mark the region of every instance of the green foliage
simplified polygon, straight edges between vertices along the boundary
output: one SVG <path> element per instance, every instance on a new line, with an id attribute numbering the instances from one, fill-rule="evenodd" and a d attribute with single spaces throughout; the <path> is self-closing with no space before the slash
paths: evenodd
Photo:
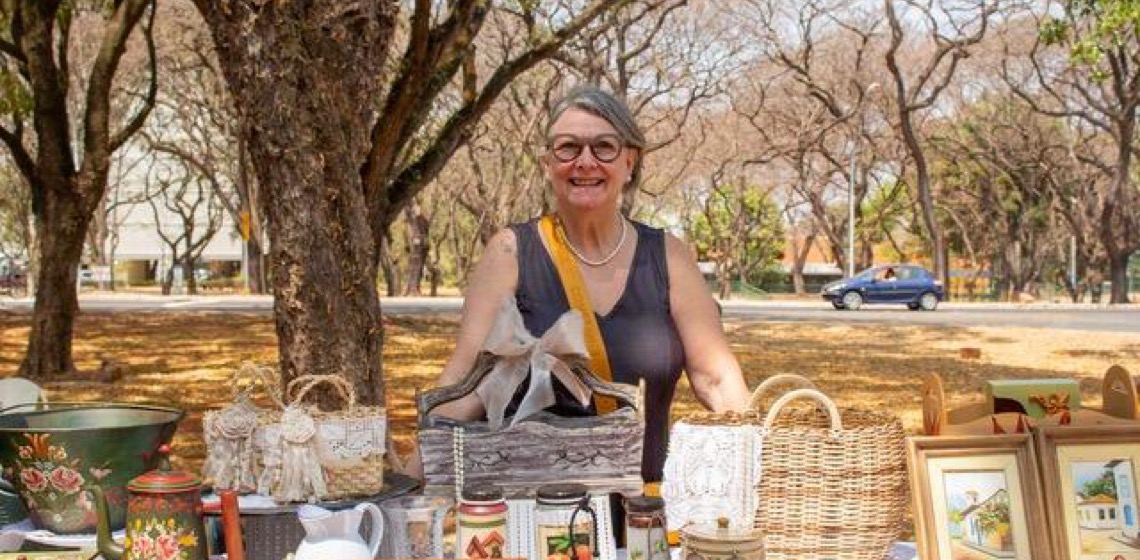
<path id="1" fill-rule="evenodd" d="M 1086 498 L 1091 498 L 1095 496 L 1105 496 L 1116 499 L 1117 495 L 1114 476 L 1111 472 L 1106 471 L 1099 478 L 1086 482 L 1082 487 L 1081 494 Z"/>
<path id="2" fill-rule="evenodd" d="M 1094 81 L 1102 81 L 1110 78 L 1109 70 L 1101 65 L 1104 60 L 1107 51 L 1124 48 L 1134 49 L 1140 24 L 1140 0 L 1071 0 L 1065 4 L 1065 18 L 1050 18 L 1039 28 L 1039 35 L 1045 44 L 1068 47 L 1072 65 L 1088 68 Z"/>
<path id="3" fill-rule="evenodd" d="M 24 81 L 7 67 L 0 66 L 0 114 L 18 117 L 24 117 L 29 115 L 33 109 L 33 99 L 32 94 Z"/>
<path id="4" fill-rule="evenodd" d="M 1008 532 L 1010 524 L 1010 510 L 1008 501 L 1000 498 L 994 498 L 979 509 L 976 515 L 978 522 L 978 528 L 985 535 L 991 535 L 1005 531 Z"/>
<path id="5" fill-rule="evenodd" d="M 737 189 L 729 187 L 710 192 L 704 206 L 709 210 L 696 216 L 692 229 L 693 241 L 700 260 L 716 260 L 719 252 L 729 243 L 740 243 L 734 257 L 739 269 L 750 283 L 760 283 L 765 270 L 780 260 L 783 249 L 783 228 L 778 207 L 768 194 L 757 188 Z"/>

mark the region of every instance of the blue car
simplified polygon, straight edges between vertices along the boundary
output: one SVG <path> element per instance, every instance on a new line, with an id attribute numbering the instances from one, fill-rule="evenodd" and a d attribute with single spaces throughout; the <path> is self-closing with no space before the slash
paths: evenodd
<path id="1" fill-rule="evenodd" d="M 829 283 L 823 286 L 821 296 L 837 309 L 857 310 L 865 303 L 904 303 L 912 310 L 934 310 L 945 295 L 941 281 L 937 280 L 931 272 L 919 266 L 909 265 L 884 265 L 865 270 L 854 276 Z"/>

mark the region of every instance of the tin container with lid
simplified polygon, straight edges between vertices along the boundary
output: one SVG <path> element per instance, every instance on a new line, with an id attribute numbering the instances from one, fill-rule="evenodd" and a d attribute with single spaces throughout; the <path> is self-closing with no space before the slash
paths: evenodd
<path id="1" fill-rule="evenodd" d="M 542 560 L 592 560 L 598 544 L 597 525 L 598 521 L 596 513 L 591 506 L 587 488 L 581 484 L 550 484 L 539 487 L 536 493 L 537 502 L 535 512 L 535 558 Z"/>
<path id="2" fill-rule="evenodd" d="M 456 537 L 455 558 L 503 558 L 508 540 L 507 525 L 507 506 L 502 489 L 492 484 L 474 484 L 463 488 L 460 502 L 456 510 Z"/>
<path id="3" fill-rule="evenodd" d="M 751 528 L 741 529 L 729 528 L 728 518 L 720 517 L 715 526 L 707 524 L 692 524 L 681 528 L 682 560 L 764 560 L 764 535 L 760 530 Z"/>
<path id="4" fill-rule="evenodd" d="M 664 500 L 658 497 L 635 497 L 625 500 L 625 530 L 626 546 L 630 560 L 669 560 L 669 553 L 664 508 Z"/>

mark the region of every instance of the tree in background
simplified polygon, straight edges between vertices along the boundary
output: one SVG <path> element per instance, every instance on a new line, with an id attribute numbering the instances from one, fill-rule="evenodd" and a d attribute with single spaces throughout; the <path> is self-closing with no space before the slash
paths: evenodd
<path id="1" fill-rule="evenodd" d="M 1098 236 L 1108 262 L 1112 284 L 1111 303 L 1128 303 L 1128 269 L 1130 257 L 1140 248 L 1140 195 L 1132 179 L 1133 152 L 1136 148 L 1136 122 L 1140 99 L 1140 14 L 1132 0 L 1075 0 L 1047 3 L 1045 11 L 1030 17 L 1039 31 L 1026 52 L 1011 45 L 1011 51 L 1023 56 L 1011 57 L 1005 68 L 1006 79 L 1013 91 L 1036 110 L 1049 116 L 1074 120 L 1111 138 L 1111 149 L 1086 154 L 1094 158 L 1108 180 L 1103 182 L 1097 219 L 1099 229 Z"/>
<path id="2" fill-rule="evenodd" d="M 904 143 L 914 165 L 915 183 L 922 221 L 930 243 L 936 275 L 946 286 L 950 286 L 949 262 L 941 225 L 937 218 L 928 160 L 916 121 L 933 107 L 952 80 L 961 61 L 969 56 L 971 48 L 981 42 L 999 5 L 996 0 L 954 0 L 936 5 L 928 0 L 883 0 L 891 34 L 890 46 L 886 54 L 886 63 L 894 82 L 893 93 L 897 122 Z M 903 48 L 909 34 L 917 31 L 907 24 L 910 17 L 922 22 L 920 30 L 926 39 L 917 46 L 922 54 L 917 60 Z"/>
<path id="3" fill-rule="evenodd" d="M 269 224 L 276 322 L 282 375 L 286 381 L 305 374 L 339 373 L 361 387 L 362 403 L 384 403 L 382 353 L 383 336 L 376 280 L 382 245 L 392 222 L 443 167 L 510 82 L 553 54 L 573 36 L 600 34 L 600 27 L 591 27 L 604 12 L 629 4 L 649 13 L 660 1 L 604 0 L 550 3 L 462 0 L 446 3 L 416 0 L 407 21 L 400 18 L 400 0 L 319 1 L 194 0 L 213 35 L 222 69 L 241 120 L 241 136 L 248 144 Z M 480 74 L 473 61 L 475 43 L 491 13 L 518 23 L 519 33 L 501 38 L 511 46 L 488 73 Z M 402 55 L 389 56 L 396 43 L 405 45 Z"/>
<path id="4" fill-rule="evenodd" d="M 0 24 L 5 29 L 0 44 L 0 85 L 4 90 L 0 136 L 31 192 L 32 212 L 35 218 L 35 240 L 38 265 L 35 300 L 27 353 L 20 367 L 20 375 L 42 381 L 74 372 L 72 356 L 73 323 L 78 312 L 76 288 L 77 271 L 89 225 L 105 193 L 111 157 L 140 128 L 153 105 L 157 86 L 152 28 L 154 0 L 121 0 L 113 2 L 92 2 L 93 12 L 104 15 L 105 24 L 88 73 L 75 97 L 69 96 L 72 83 L 70 49 L 72 33 L 90 29 L 73 29 L 72 24 L 87 4 L 74 0 L 5 0 L 0 3 Z M 116 73 L 133 33 L 138 27 L 149 59 L 149 75 L 140 91 L 118 97 L 118 103 L 131 108 L 131 115 L 116 129 L 113 96 Z M 74 114 L 68 99 L 83 98 L 79 112 Z M 73 133 L 73 114 L 78 118 L 80 133 Z"/>

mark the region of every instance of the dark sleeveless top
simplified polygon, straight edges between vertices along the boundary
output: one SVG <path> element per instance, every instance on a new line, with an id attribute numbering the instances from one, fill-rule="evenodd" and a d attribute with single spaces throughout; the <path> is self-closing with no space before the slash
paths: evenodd
<path id="1" fill-rule="evenodd" d="M 643 452 L 642 475 L 646 481 L 660 481 L 667 450 L 670 405 L 684 364 L 684 353 L 680 337 L 670 313 L 668 272 L 663 231 L 632 221 L 638 235 L 637 246 L 625 288 L 609 314 L 597 316 L 615 381 L 635 385 L 643 378 L 646 382 L 646 429 Z M 539 236 L 536 219 L 526 223 L 511 225 L 517 239 L 519 276 L 516 294 L 517 304 L 526 326 L 534 336 L 541 336 L 569 307 L 557 270 Z M 556 405 L 550 408 L 563 415 L 594 414 L 593 408 L 584 409 L 555 379 Z M 520 387 L 513 405 L 525 394 L 525 387 Z M 506 412 L 513 413 L 513 406 Z"/>

